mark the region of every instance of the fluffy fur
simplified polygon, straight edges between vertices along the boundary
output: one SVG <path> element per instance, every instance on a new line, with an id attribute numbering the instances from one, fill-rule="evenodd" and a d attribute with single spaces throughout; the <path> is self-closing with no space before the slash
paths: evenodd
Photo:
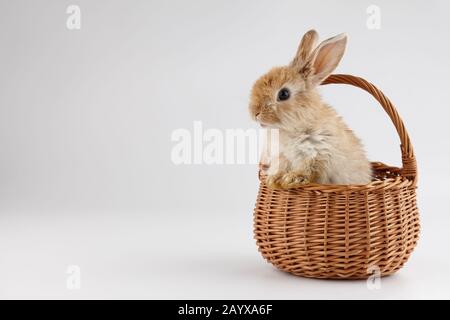
<path id="1" fill-rule="evenodd" d="M 371 180 L 371 167 L 360 141 L 337 114 L 335 110 L 323 102 L 316 89 L 319 84 L 336 68 L 344 53 L 347 39 L 343 34 L 326 40 L 316 47 L 318 35 L 316 31 L 312 30 L 304 35 L 298 49 L 296 56 L 288 66 L 274 68 L 257 80 L 252 89 L 250 105 L 249 109 L 252 117 L 264 127 L 279 129 L 279 156 L 275 158 L 262 157 L 261 162 L 267 169 L 267 183 L 269 187 L 285 189 L 294 188 L 307 183 L 336 184 L 368 184 Z M 290 92 L 290 98 L 284 101 L 279 101 L 278 92 L 283 88 L 287 88 Z"/>

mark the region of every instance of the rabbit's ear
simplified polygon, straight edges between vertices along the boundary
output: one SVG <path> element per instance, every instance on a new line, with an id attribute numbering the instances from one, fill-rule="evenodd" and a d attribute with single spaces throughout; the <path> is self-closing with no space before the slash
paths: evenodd
<path id="1" fill-rule="evenodd" d="M 301 41 L 298 47 L 297 52 L 292 62 L 291 61 L 291 66 L 296 68 L 301 69 L 307 61 L 316 45 L 318 40 L 318 32 L 313 29 L 305 33 L 301 40 Z"/>
<path id="2" fill-rule="evenodd" d="M 339 63 L 345 51 L 347 40 L 346 34 L 340 34 L 336 36 L 326 40 L 321 43 L 314 51 L 310 57 L 308 62 L 308 66 L 310 69 L 308 74 L 313 84 L 318 85 L 327 77 L 333 72 Z"/>

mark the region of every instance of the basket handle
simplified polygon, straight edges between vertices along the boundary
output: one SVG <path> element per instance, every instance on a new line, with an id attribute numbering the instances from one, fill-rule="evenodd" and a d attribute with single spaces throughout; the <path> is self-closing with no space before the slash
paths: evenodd
<path id="1" fill-rule="evenodd" d="M 330 76 L 322 82 L 322 85 L 333 84 L 344 84 L 356 86 L 368 92 L 378 101 L 389 116 L 395 127 L 400 138 L 401 144 L 402 163 L 401 174 L 411 180 L 415 186 L 417 182 L 417 171 L 416 160 L 409 136 L 403 122 L 394 106 L 391 102 L 382 92 L 369 82 L 359 77 L 343 74 L 335 74 Z"/>

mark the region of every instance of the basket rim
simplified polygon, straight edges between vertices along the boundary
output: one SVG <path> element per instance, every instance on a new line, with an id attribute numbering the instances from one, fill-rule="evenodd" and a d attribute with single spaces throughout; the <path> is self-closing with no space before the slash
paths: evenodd
<path id="1" fill-rule="evenodd" d="M 384 191 L 391 189 L 400 189 L 410 187 L 417 187 L 412 180 L 403 175 L 401 168 L 389 166 L 381 162 L 371 162 L 373 169 L 383 169 L 399 175 L 394 178 L 388 178 L 381 180 L 375 180 L 367 184 L 350 184 L 346 185 L 338 184 L 326 184 L 310 183 L 296 188 L 288 189 L 270 189 L 265 183 L 265 178 L 266 176 L 261 167 L 258 174 L 260 184 L 275 192 L 290 193 L 301 191 L 312 191 L 320 193 L 352 193 Z"/>

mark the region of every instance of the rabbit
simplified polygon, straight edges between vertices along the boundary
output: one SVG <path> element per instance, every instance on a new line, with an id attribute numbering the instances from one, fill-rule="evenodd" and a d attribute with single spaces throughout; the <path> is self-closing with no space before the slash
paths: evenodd
<path id="1" fill-rule="evenodd" d="M 333 72 L 343 56 L 348 38 L 344 33 L 328 39 L 317 45 L 318 33 L 314 30 L 310 30 L 303 36 L 294 59 L 288 66 L 275 67 L 256 81 L 251 92 L 249 108 L 251 117 L 264 128 L 278 130 L 279 153 L 276 157 L 262 158 L 261 163 L 265 169 L 267 186 L 276 189 L 286 189 L 297 188 L 308 183 L 345 185 L 352 184 L 369 184 L 372 178 L 371 165 L 359 140 L 333 108 L 323 102 L 316 87 Z"/>

